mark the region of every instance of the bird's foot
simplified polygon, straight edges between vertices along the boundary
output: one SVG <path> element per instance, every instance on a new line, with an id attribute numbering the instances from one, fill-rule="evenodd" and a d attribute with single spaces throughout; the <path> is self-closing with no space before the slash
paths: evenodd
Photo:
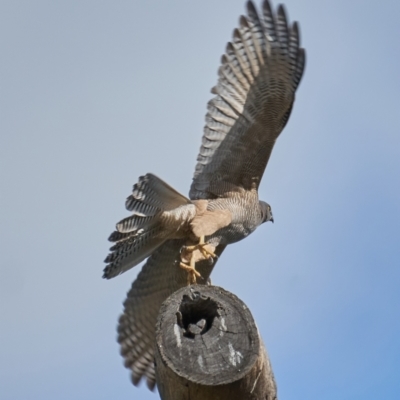
<path id="1" fill-rule="evenodd" d="M 180 262 L 180 267 L 186 271 L 187 271 L 188 275 L 187 276 L 187 282 L 188 286 L 192 284 L 196 284 L 197 278 L 197 277 L 201 277 L 201 274 L 197 271 L 196 270 L 194 265 L 189 265 L 182 262 Z"/>
<path id="2" fill-rule="evenodd" d="M 203 257 L 203 259 L 206 259 L 217 258 L 217 256 L 214 252 L 215 247 L 210 244 L 206 244 L 205 241 L 204 236 L 201 236 L 198 244 L 185 247 L 185 251 L 193 253 L 197 250 L 199 250 Z"/>
<path id="3" fill-rule="evenodd" d="M 209 244 L 205 244 L 204 240 L 204 236 L 201 236 L 198 244 L 183 247 L 181 253 L 181 258 L 180 267 L 188 272 L 188 285 L 195 284 L 198 277 L 201 277 L 200 273 L 195 269 L 195 266 L 198 261 L 207 260 L 212 260 L 218 256 L 214 252 L 215 246 Z"/>

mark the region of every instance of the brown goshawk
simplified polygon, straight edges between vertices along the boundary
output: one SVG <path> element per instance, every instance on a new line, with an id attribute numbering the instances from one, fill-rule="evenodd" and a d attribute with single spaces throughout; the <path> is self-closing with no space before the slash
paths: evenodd
<path id="1" fill-rule="evenodd" d="M 207 283 L 215 262 L 227 245 L 241 240 L 250 234 L 262 223 L 273 220 L 270 205 L 258 199 L 258 188 L 275 142 L 289 119 L 298 85 L 302 77 L 305 61 L 305 51 L 300 46 L 298 23 L 289 24 L 282 5 L 275 14 L 266 0 L 258 12 L 251 0 L 247 4 L 247 16 L 241 16 L 238 28 L 234 30 L 232 41 L 227 45 L 218 73 L 218 83 L 211 91 L 215 95 L 209 103 L 201 146 L 188 199 L 155 176 L 149 173 L 139 179 L 126 201 L 126 208 L 133 213 L 119 222 L 109 238 L 114 243 L 105 261 L 104 278 L 110 279 L 126 271 L 147 258 L 146 262 L 128 293 L 118 327 L 118 339 L 126 367 L 131 370 L 133 384 L 137 384 L 145 376 L 150 389 L 155 386 L 154 359 L 154 339 L 156 318 L 162 302 L 172 293 L 191 282 Z"/>

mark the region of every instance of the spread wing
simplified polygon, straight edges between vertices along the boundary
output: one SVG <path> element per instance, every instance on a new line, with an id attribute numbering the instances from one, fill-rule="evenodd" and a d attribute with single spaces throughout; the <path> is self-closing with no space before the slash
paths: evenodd
<path id="1" fill-rule="evenodd" d="M 155 326 L 160 306 L 170 295 L 180 288 L 187 285 L 187 273 L 182 269 L 178 267 L 180 259 L 180 249 L 185 244 L 185 240 L 169 240 L 157 249 L 149 258 L 131 287 L 124 304 L 124 311 L 119 320 L 118 329 L 118 341 L 121 347 L 121 353 L 125 360 L 125 366 L 131 370 L 132 381 L 136 386 L 143 377 L 147 378 L 148 388 L 153 389 L 155 385 L 154 356 Z M 204 260 L 196 263 L 196 269 L 202 274 L 202 279 L 198 278 L 198 283 L 206 283 L 215 264 L 211 265 L 208 261 Z M 215 253 L 219 256 L 226 246 L 218 246 Z"/>
<path id="2" fill-rule="evenodd" d="M 189 195 L 191 199 L 212 198 L 234 190 L 258 188 L 261 179 L 275 142 L 290 117 L 296 89 L 302 77 L 305 61 L 305 51 L 299 47 L 299 30 L 296 22 L 289 28 L 283 6 L 279 6 L 276 16 L 272 11 L 268 0 L 263 2 L 261 13 L 258 13 L 253 3 L 249 1 L 247 5 L 247 17 L 240 17 L 240 27 L 234 30 L 232 42 L 228 43 L 225 53 L 222 57 L 218 82 L 211 92 L 216 95 L 208 104 L 208 109 L 202 142 Z"/>

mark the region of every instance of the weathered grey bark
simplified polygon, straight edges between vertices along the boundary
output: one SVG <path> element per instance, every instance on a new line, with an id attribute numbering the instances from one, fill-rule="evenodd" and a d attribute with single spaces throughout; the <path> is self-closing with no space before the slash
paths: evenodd
<path id="1" fill-rule="evenodd" d="M 219 287 L 213 286 L 195 285 L 180 289 L 168 298 L 161 307 L 156 327 L 156 353 L 155 357 L 157 386 L 162 400 L 259 400 L 263 399 L 272 400 L 277 399 L 276 386 L 268 357 L 251 313 L 244 303 L 234 295 Z"/>

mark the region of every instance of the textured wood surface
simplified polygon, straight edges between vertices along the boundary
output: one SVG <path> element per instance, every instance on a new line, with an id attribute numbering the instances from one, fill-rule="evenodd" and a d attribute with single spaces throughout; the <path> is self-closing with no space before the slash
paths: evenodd
<path id="1" fill-rule="evenodd" d="M 270 363 L 255 323 L 249 310 L 243 302 L 234 295 L 219 287 L 213 286 L 195 285 L 180 289 L 168 298 L 161 307 L 156 327 L 156 378 L 161 399 L 166 400 L 237 400 L 276 399 L 276 387 Z"/>

